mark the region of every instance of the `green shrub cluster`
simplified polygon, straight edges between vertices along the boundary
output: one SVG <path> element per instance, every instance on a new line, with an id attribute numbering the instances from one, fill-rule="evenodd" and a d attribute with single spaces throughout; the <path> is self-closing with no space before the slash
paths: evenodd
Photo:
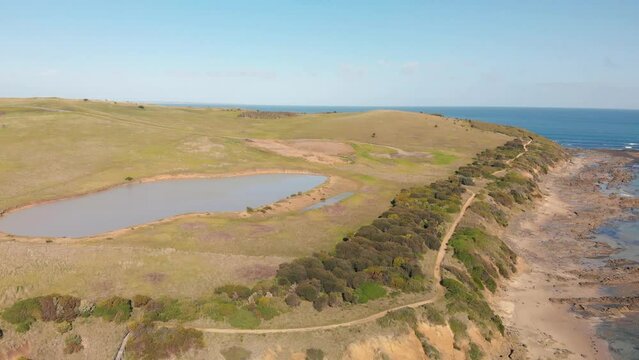
<path id="1" fill-rule="evenodd" d="M 466 313 L 470 320 L 486 329 L 491 327 L 496 328 L 503 336 L 504 327 L 500 319 L 493 311 L 480 292 L 474 291 L 455 279 L 450 278 L 442 279 L 442 285 L 447 289 L 445 297 L 449 314 Z"/>
<path id="2" fill-rule="evenodd" d="M 385 328 L 397 323 L 402 324 L 408 324 L 413 329 L 417 324 L 417 315 L 415 309 L 411 308 L 403 308 L 398 310 L 388 312 L 386 315 L 379 319 L 377 321 L 380 326 Z"/>
<path id="3" fill-rule="evenodd" d="M 126 346 L 126 351 L 127 357 L 144 360 L 149 360 L 173 358 L 180 358 L 180 355 L 185 353 L 192 349 L 199 349 L 204 347 L 203 339 L 203 335 L 200 331 L 193 329 L 186 329 L 180 326 L 174 327 L 162 327 L 158 328 L 148 323 L 135 324 L 131 330 L 129 339 Z"/>
<path id="4" fill-rule="evenodd" d="M 92 314 L 93 316 L 100 317 L 107 321 L 121 323 L 126 321 L 130 318 L 133 308 L 132 301 L 128 299 L 122 298 L 117 296 L 113 296 L 98 303 L 95 307 Z"/>
<path id="5" fill-rule="evenodd" d="M 492 204 L 485 201 L 481 201 L 475 200 L 471 206 L 470 205 L 470 210 L 487 220 L 493 220 L 505 228 L 508 224 L 508 215 L 498 207 Z"/>
<path id="6" fill-rule="evenodd" d="M 24 332 L 28 331 L 33 323 L 37 321 L 72 322 L 79 314 L 80 299 L 70 296 L 55 294 L 25 299 L 18 301 L 2 312 L 2 318 L 6 321 L 16 326 L 17 332 Z"/>
<path id="7" fill-rule="evenodd" d="M 461 204 L 461 195 L 464 191 L 459 177 L 453 177 L 425 186 L 420 186 L 402 190 L 392 202 L 392 206 L 370 225 L 363 226 L 351 236 L 345 238 L 336 247 L 333 254 L 324 253 L 302 258 L 281 265 L 276 275 L 280 285 L 288 285 L 297 284 L 296 293 L 300 298 L 309 301 L 314 301 L 323 294 L 341 294 L 343 301 L 355 303 L 368 301 L 386 295 L 383 286 L 409 291 L 419 291 L 423 289 L 423 274 L 419 263 L 423 253 L 429 249 L 438 249 L 444 224 L 451 214 L 459 211 Z"/>
<path id="8" fill-rule="evenodd" d="M 233 327 L 244 328 L 253 328 L 258 326 L 262 320 L 268 320 L 278 315 L 280 311 L 273 298 L 262 296 L 256 296 L 253 302 L 240 299 L 234 300 L 224 293 L 208 298 L 193 300 L 181 300 L 169 298 L 152 299 L 142 308 L 144 312 L 143 317 L 144 321 L 149 322 L 157 321 L 166 322 L 174 320 L 181 321 L 188 321 L 200 318 L 209 318 L 218 321 L 228 321 Z"/>
<path id="9" fill-rule="evenodd" d="M 523 144 L 529 140 L 514 139 L 501 146 L 494 149 L 488 149 L 483 151 L 477 155 L 471 164 L 460 167 L 456 172 L 456 174 L 462 177 L 473 178 L 493 178 L 493 173 L 506 168 L 508 160 L 512 159 L 525 150 Z"/>
<path id="10" fill-rule="evenodd" d="M 496 280 L 501 276 L 508 278 L 512 272 L 516 271 L 516 254 L 502 241 L 498 238 L 487 233 L 483 230 L 476 228 L 462 227 L 457 229 L 450 240 L 449 244 L 454 251 L 454 257 L 458 259 L 465 267 L 472 280 L 475 287 L 479 289 L 487 288 L 493 293 L 496 289 Z"/>

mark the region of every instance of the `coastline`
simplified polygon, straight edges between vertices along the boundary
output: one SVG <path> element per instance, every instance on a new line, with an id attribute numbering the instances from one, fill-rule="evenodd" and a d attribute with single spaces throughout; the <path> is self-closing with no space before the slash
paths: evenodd
<path id="1" fill-rule="evenodd" d="M 612 278 L 619 283 L 631 281 L 631 273 L 620 272 L 608 264 L 604 266 L 592 265 L 589 259 L 606 259 L 616 251 L 607 244 L 595 241 L 592 232 L 609 221 L 624 218 L 628 206 L 637 206 L 625 199 L 600 192 L 600 183 L 619 184 L 629 180 L 624 168 L 633 158 L 627 154 L 602 151 L 581 151 L 564 163 L 559 165 L 544 177 L 539 185 L 544 195 L 533 210 L 516 216 L 502 234 L 503 239 L 519 256 L 518 273 L 504 284 L 493 300 L 509 331 L 517 336 L 529 357 L 533 359 L 613 359 L 607 342 L 597 335 L 597 327 L 604 317 L 620 314 L 603 312 L 595 313 L 593 305 L 611 308 L 626 300 L 607 297 L 603 290 L 604 284 Z"/>

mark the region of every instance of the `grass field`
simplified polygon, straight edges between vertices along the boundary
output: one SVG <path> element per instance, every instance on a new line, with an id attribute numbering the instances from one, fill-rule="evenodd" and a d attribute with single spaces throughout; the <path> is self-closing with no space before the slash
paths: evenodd
<path id="1" fill-rule="evenodd" d="M 0 307 L 19 298 L 57 292 L 88 298 L 96 298 L 116 294 L 127 296 L 138 294 L 195 297 L 210 294 L 213 288 L 228 282 L 248 284 L 272 276 L 281 262 L 317 251 L 332 249 L 342 236 L 377 217 L 401 188 L 414 184 L 428 183 L 448 175 L 482 149 L 495 147 L 509 140 L 506 136 L 477 129 L 465 122 L 424 114 L 390 111 L 361 113 L 315 114 L 269 119 L 240 117 L 242 110 L 196 109 L 95 101 L 48 99 L 1 99 L 0 107 L 0 211 L 28 204 L 86 193 L 123 183 L 128 176 L 135 180 L 164 175 L 218 175 L 265 170 L 296 170 L 325 174 L 339 180 L 325 191 L 325 197 L 352 190 L 355 195 L 336 205 L 303 213 L 294 206 L 283 211 L 245 216 L 237 214 L 215 214 L 187 217 L 142 227 L 111 236 L 88 239 L 21 239 L 8 235 L 0 236 Z M 254 147 L 246 139 L 276 140 L 288 146 L 302 146 L 307 139 L 324 140 L 354 149 L 339 156 L 340 162 L 324 163 Z M 314 147 L 308 146 L 302 153 L 314 153 Z M 312 155 L 325 156 L 321 147 Z M 307 202 L 320 201 L 308 197 Z"/>

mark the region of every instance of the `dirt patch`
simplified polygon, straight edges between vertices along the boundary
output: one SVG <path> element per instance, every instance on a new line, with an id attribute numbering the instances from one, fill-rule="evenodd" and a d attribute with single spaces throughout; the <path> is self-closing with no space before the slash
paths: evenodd
<path id="1" fill-rule="evenodd" d="M 167 277 L 164 273 L 153 272 L 145 275 L 145 279 L 149 282 L 154 284 L 158 284 L 163 282 Z"/>
<path id="2" fill-rule="evenodd" d="M 258 263 L 251 266 L 239 269 L 240 276 L 248 281 L 255 281 L 275 276 L 278 266 L 272 266 Z"/>
<path id="3" fill-rule="evenodd" d="M 350 344 L 347 348 L 342 358 L 345 360 L 383 359 L 387 358 L 399 360 L 404 360 L 427 359 L 422 349 L 421 343 L 417 337 L 412 331 L 407 334 L 393 337 L 387 336 L 382 336 L 374 337 L 358 342 Z"/>
<path id="4" fill-rule="evenodd" d="M 449 327 L 445 325 L 441 326 L 430 326 L 424 323 L 420 323 L 418 329 L 427 338 L 431 345 L 432 345 L 440 351 L 444 359 L 457 360 L 465 360 L 466 358 L 465 353 L 454 348 L 454 336 Z"/>
<path id="5" fill-rule="evenodd" d="M 188 153 L 203 153 L 213 155 L 217 157 L 223 156 L 224 145 L 212 142 L 210 138 L 203 136 L 191 139 L 185 142 L 181 145 L 179 147 L 180 150 Z"/>
<path id="6" fill-rule="evenodd" d="M 336 164 L 348 162 L 342 156 L 353 154 L 354 150 L 350 145 L 339 142 L 320 140 L 310 140 L 302 139 L 285 141 L 281 140 L 246 139 L 247 145 L 288 157 L 300 158 L 310 162 L 325 164 Z"/>

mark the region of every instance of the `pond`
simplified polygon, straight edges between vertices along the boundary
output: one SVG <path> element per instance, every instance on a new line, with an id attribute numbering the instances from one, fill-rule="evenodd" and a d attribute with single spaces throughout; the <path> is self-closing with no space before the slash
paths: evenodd
<path id="1" fill-rule="evenodd" d="M 332 197 L 311 205 L 303 209 L 303 211 L 307 211 L 321 208 L 327 206 L 339 203 L 340 202 L 353 195 L 353 192 L 344 192 Z"/>
<path id="2" fill-rule="evenodd" d="M 7 213 L 0 220 L 0 231 L 14 235 L 36 237 L 80 237 L 91 236 L 147 223 L 183 214 L 196 213 L 244 211 L 248 206 L 254 208 L 275 202 L 297 192 L 305 192 L 323 183 L 328 178 L 318 175 L 294 174 L 260 174 L 222 178 L 165 180 L 153 182 L 129 184 L 82 196 L 41 204 Z"/>

